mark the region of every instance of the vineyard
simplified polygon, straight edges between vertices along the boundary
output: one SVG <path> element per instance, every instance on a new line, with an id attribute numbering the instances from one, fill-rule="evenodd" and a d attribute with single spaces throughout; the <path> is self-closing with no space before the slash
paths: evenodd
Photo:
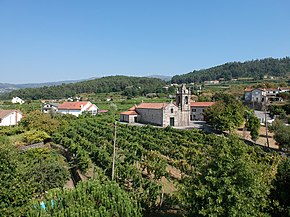
<path id="1" fill-rule="evenodd" d="M 246 213 L 253 213 L 265 209 L 265 204 L 271 187 L 269 183 L 275 174 L 277 163 L 281 157 L 271 154 L 267 154 L 257 148 L 249 147 L 235 137 L 226 138 L 222 136 L 209 135 L 197 130 L 177 130 L 169 127 L 162 129 L 150 126 L 142 127 L 131 126 L 117 123 L 117 132 L 115 174 L 114 181 L 124 190 L 129 193 L 130 197 L 140 205 L 143 213 L 151 213 L 160 210 L 176 209 L 181 210 L 196 210 L 195 202 L 207 196 L 222 201 L 229 195 L 235 195 L 230 201 L 236 205 L 243 205 L 250 197 L 254 205 L 243 210 Z M 97 117 L 82 117 L 78 119 L 71 120 L 68 125 L 53 135 L 53 141 L 67 148 L 74 156 L 72 164 L 77 166 L 84 173 L 91 168 L 94 168 L 93 179 L 108 182 L 111 178 L 115 119 L 111 116 L 99 116 Z M 164 178 L 179 191 L 165 192 L 163 183 Z M 209 184 L 216 191 L 219 186 L 226 188 L 232 185 L 231 189 L 224 189 L 219 195 L 206 189 Z M 227 210 L 223 210 L 223 206 L 220 202 L 219 212 L 227 214 Z M 170 167 L 179 172 L 178 176 L 172 174 Z M 255 200 L 264 202 L 256 205 Z M 200 212 L 204 206 L 198 208 Z M 251 176 L 249 180 L 245 176 Z M 191 195 L 188 190 L 193 191 Z M 195 192 L 199 192 L 197 196 Z M 239 197 L 243 197 L 242 201 Z"/>

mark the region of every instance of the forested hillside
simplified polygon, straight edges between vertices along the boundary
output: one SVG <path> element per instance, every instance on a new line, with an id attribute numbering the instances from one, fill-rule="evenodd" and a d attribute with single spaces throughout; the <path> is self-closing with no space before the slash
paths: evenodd
<path id="1" fill-rule="evenodd" d="M 259 60 L 255 60 L 243 62 L 232 62 L 210 68 L 209 69 L 195 70 L 189 73 L 181 75 L 177 75 L 172 78 L 172 83 L 181 83 L 202 82 L 208 80 L 217 80 L 223 78 L 226 80 L 230 80 L 233 78 L 249 78 L 258 79 L 262 78 L 266 75 L 271 76 L 281 77 L 288 76 L 290 72 L 290 58 L 288 57 L 279 59 L 269 58 Z"/>
<path id="2" fill-rule="evenodd" d="M 72 97 L 77 94 L 84 93 L 102 93 L 117 92 L 121 92 L 125 95 L 133 96 L 138 95 L 143 95 L 152 92 L 156 92 L 161 90 L 165 82 L 159 79 L 153 78 L 138 77 L 116 76 L 111 76 L 107 77 L 99 78 L 92 80 L 86 81 L 70 84 L 66 84 L 55 86 L 50 87 L 32 88 L 22 89 L 13 91 L 8 94 L 4 95 L 3 98 L 11 98 L 15 96 L 20 97 L 24 99 L 30 99 L 34 100 L 39 99 L 54 99 Z"/>

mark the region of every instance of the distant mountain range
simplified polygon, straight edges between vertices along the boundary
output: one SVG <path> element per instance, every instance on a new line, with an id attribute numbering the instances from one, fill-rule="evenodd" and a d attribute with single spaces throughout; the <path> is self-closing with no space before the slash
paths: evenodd
<path id="1" fill-rule="evenodd" d="M 170 81 L 173 83 L 198 83 L 211 80 L 224 80 L 226 81 L 239 78 L 250 78 L 254 80 L 262 79 L 266 76 L 270 76 L 278 78 L 284 77 L 285 78 L 289 78 L 290 74 L 290 57 L 289 57 L 275 59 L 273 58 L 267 58 L 258 60 L 254 60 L 242 62 L 231 62 L 216 66 L 206 69 L 197 70 L 181 75 L 176 75 L 172 77 L 168 76 L 160 75 L 150 75 L 145 77 L 150 78 L 155 78 L 160 79 L 163 81 Z M 69 84 L 93 80 L 98 78 L 97 76 L 93 78 L 78 80 L 71 80 L 55 82 L 38 83 L 18 84 L 14 84 L 0 83 L 0 94 L 8 93 L 19 89 L 32 88 L 36 88 L 56 86 L 64 84 Z M 111 76 L 107 76 L 102 78 L 113 77 Z M 73 89 L 75 87 L 70 87 Z"/>
<path id="2" fill-rule="evenodd" d="M 19 84 L 1 83 L 0 84 L 0 94 L 11 92 L 11 91 L 26 88 L 35 88 L 47 86 L 47 87 L 52 86 L 60 85 L 63 84 L 74 83 L 86 80 L 91 80 L 89 79 L 84 79 L 82 80 L 73 80 L 61 81 L 53 82 L 37 83 L 33 83 Z"/>
<path id="3" fill-rule="evenodd" d="M 4 83 L 0 83 L 0 94 L 2 94 L 10 92 L 14 90 L 22 89 L 27 88 L 34 88 L 55 86 L 65 84 L 75 83 L 79 82 L 92 80 L 97 78 L 99 77 L 93 77 L 93 78 L 77 80 L 70 80 L 53 82 L 37 83 L 16 84 Z M 151 78 L 157 78 L 165 81 L 169 81 L 171 80 L 171 76 L 155 75 L 146 76 L 146 77 Z"/>
<path id="4" fill-rule="evenodd" d="M 146 77 L 152 78 L 156 78 L 166 81 L 170 81 L 172 77 L 172 76 L 157 75 L 151 75 Z"/>

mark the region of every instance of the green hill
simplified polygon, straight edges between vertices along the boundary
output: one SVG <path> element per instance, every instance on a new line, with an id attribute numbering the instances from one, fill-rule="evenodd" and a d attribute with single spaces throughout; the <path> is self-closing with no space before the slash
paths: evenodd
<path id="1" fill-rule="evenodd" d="M 226 80 L 230 80 L 236 78 L 247 78 L 260 79 L 267 75 L 267 76 L 284 77 L 288 76 L 290 73 L 290 58 L 288 57 L 279 59 L 269 58 L 258 60 L 254 60 L 243 62 L 232 62 L 206 69 L 199 70 L 195 70 L 192 72 L 186 74 L 173 76 L 171 80 L 172 83 L 181 83 L 202 82 L 208 80 L 217 80 L 222 78 Z"/>
<path id="2" fill-rule="evenodd" d="M 151 92 L 157 92 L 165 85 L 165 81 L 159 79 L 153 78 L 138 77 L 116 76 L 110 76 L 106 77 L 98 78 L 97 79 L 68 84 L 64 84 L 50 87 L 30 88 L 21 89 L 13 91 L 2 96 L 2 98 L 10 99 L 15 96 L 20 97 L 24 99 L 30 99 L 34 100 L 41 99 L 57 99 L 71 97 L 81 93 L 102 93 L 117 92 L 121 92 L 125 95 L 132 96 L 140 95 L 144 95 Z"/>

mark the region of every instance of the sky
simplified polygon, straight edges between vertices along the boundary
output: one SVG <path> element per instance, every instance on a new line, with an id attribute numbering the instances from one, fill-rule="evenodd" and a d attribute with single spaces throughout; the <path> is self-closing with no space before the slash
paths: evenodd
<path id="1" fill-rule="evenodd" d="M 269 57 L 280 58 L 290 55 L 290 0 L 148 0 L 12 0 L 0 0 L 0 83 L 32 83 L 82 79 L 112 75 L 146 76 L 151 75 L 170 75 L 183 74 L 195 70 L 207 68 L 233 61 L 244 61 Z"/>

